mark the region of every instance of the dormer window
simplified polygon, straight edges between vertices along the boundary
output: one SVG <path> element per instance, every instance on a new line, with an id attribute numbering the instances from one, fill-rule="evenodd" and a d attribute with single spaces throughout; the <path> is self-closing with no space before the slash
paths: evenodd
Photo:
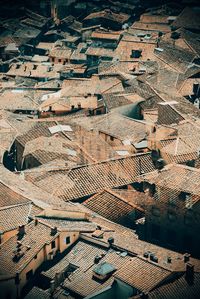
<path id="1" fill-rule="evenodd" d="M 93 278 L 98 280 L 103 281 L 107 280 L 117 269 L 111 264 L 106 262 L 101 262 L 100 264 L 96 266 L 93 270 Z"/>

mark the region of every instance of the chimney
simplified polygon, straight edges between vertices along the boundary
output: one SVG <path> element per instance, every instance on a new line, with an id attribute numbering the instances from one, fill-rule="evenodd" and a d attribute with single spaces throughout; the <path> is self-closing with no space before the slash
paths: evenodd
<path id="1" fill-rule="evenodd" d="M 171 257 L 167 257 L 167 263 L 171 263 L 172 261 Z"/>
<path id="2" fill-rule="evenodd" d="M 23 237 L 25 233 L 25 225 L 20 225 L 18 229 L 18 239 L 24 238 Z"/>
<path id="3" fill-rule="evenodd" d="M 109 242 L 110 248 L 114 243 L 114 238 L 113 237 L 109 237 L 108 240 L 108 244 Z"/>
<path id="4" fill-rule="evenodd" d="M 195 96 L 196 94 L 197 98 L 200 94 L 200 84 L 198 83 L 194 83 L 193 86 L 193 92 Z"/>
<path id="5" fill-rule="evenodd" d="M 53 295 L 55 288 L 55 282 L 56 281 L 52 280 L 50 282 L 50 294 Z"/>
<path id="6" fill-rule="evenodd" d="M 17 248 L 20 248 L 22 245 L 23 244 L 19 241 L 17 241 Z"/>
<path id="7" fill-rule="evenodd" d="M 190 264 L 192 263 L 187 263 L 186 266 L 186 270 L 185 277 L 186 281 L 190 284 L 193 284 L 194 278 L 194 265 Z"/>
<path id="8" fill-rule="evenodd" d="M 158 263 L 158 259 L 157 256 L 156 256 L 152 253 L 150 253 L 150 260 L 156 263 Z"/>
<path id="9" fill-rule="evenodd" d="M 143 257 L 148 258 L 149 256 L 149 252 L 144 252 Z"/>
<path id="10" fill-rule="evenodd" d="M 190 258 L 190 254 L 186 253 L 184 255 L 184 263 L 185 263 L 189 262 Z"/>
<path id="11" fill-rule="evenodd" d="M 57 234 L 57 227 L 53 227 L 52 229 L 51 227 L 51 236 L 53 236 Z"/>
<path id="12" fill-rule="evenodd" d="M 97 264 L 98 264 L 102 257 L 98 255 L 96 255 L 94 259 L 94 263 Z"/>

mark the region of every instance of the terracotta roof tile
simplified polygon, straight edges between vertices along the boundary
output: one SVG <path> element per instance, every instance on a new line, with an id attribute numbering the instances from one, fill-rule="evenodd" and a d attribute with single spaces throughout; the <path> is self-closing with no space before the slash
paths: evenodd
<path id="1" fill-rule="evenodd" d="M 74 168 L 69 171 L 51 171 L 47 172 L 42 175 L 39 173 L 32 171 L 33 172 L 28 171 L 24 172 L 26 179 L 32 181 L 36 185 L 45 190 L 65 200 L 73 200 L 94 194 L 99 191 L 105 188 L 112 188 L 130 184 L 134 182 L 141 174 L 152 171 L 155 169 L 149 153 L 134 155 L 129 157 L 106 161 L 86 166 L 82 166 Z"/>
<path id="2" fill-rule="evenodd" d="M 17 240 L 18 236 L 16 235 L 12 237 L 3 244 L 0 249 L 0 256 L 1 264 L 0 275 L 4 275 L 9 274 L 11 275 L 21 271 L 33 258 L 46 243 L 50 243 L 57 236 L 51 236 L 51 228 L 39 222 L 36 226 L 34 222 L 29 223 L 31 224 L 26 225 L 25 230 L 26 233 L 20 241 L 22 245 L 21 251 L 25 253 L 24 254 L 17 263 L 12 260 L 14 255 L 13 251 L 16 250 Z"/>
<path id="3" fill-rule="evenodd" d="M 31 202 L 29 199 L 16 192 L 12 190 L 12 187 L 8 187 L 8 186 L 1 182 L 0 183 L 0 208 L 8 206 L 7 207 L 19 204 L 26 204 Z"/>
<path id="4" fill-rule="evenodd" d="M 185 275 L 183 275 L 179 278 L 163 285 L 164 286 L 161 286 L 155 290 L 149 293 L 148 297 L 151 299 L 169 299 L 167 298 L 174 299 L 179 299 L 186 298 L 184 299 L 196 298 L 200 297 L 200 274 L 195 272 L 194 277 L 194 282 L 193 284 L 189 284 L 186 279 Z"/>
<path id="5" fill-rule="evenodd" d="M 131 261 L 129 261 L 119 270 L 114 274 L 114 277 L 121 280 L 126 283 L 135 288 L 141 292 L 147 292 L 151 290 L 157 286 L 162 282 L 167 279 L 171 276 L 171 272 L 156 265 L 150 263 L 144 260 L 143 260 L 136 257 L 131 259 Z"/>
<path id="6" fill-rule="evenodd" d="M 121 223 L 125 218 L 129 216 L 132 211 L 136 209 L 136 210 L 143 211 L 143 210 L 130 202 L 126 201 L 124 198 L 112 191 L 106 190 L 102 191 L 102 192 L 95 195 L 84 202 L 84 205 L 88 208 L 102 216 L 114 222 Z"/>

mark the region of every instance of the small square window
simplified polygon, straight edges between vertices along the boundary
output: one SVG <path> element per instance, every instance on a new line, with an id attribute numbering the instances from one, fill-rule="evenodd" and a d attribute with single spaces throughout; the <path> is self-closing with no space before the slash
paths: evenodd
<path id="1" fill-rule="evenodd" d="M 113 141 L 114 141 L 114 137 L 112 136 L 110 136 L 110 140 Z"/>
<path id="2" fill-rule="evenodd" d="M 70 237 L 68 237 L 70 236 L 66 237 L 66 244 L 70 244 Z"/>
<path id="3" fill-rule="evenodd" d="M 57 246 L 56 245 L 55 241 L 52 241 L 51 244 L 51 249 L 53 249 Z"/>

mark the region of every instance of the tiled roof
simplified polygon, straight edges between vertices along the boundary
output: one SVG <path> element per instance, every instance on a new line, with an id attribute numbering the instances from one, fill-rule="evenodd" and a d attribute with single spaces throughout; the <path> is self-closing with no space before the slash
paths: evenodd
<path id="1" fill-rule="evenodd" d="M 125 61 L 111 62 L 103 61 L 99 64 L 98 71 L 99 75 L 114 74 L 121 72 L 132 73 L 134 69 L 137 65 L 137 62 L 129 62 Z"/>
<path id="2" fill-rule="evenodd" d="M 189 65 L 190 64 L 191 64 L 194 59 L 196 55 L 196 54 L 190 51 L 184 49 L 177 46 L 170 45 L 169 43 L 164 43 L 164 42 L 158 47 L 162 48 L 163 51 L 154 51 L 155 56 L 159 58 L 160 60 L 165 62 L 166 64 L 170 66 L 174 69 L 181 73 L 184 73 L 187 69 Z"/>
<path id="3" fill-rule="evenodd" d="M 49 292 L 48 294 L 48 292 L 41 289 L 37 287 L 33 287 L 29 293 L 25 296 L 25 299 L 50 299 L 51 296 Z"/>
<path id="4" fill-rule="evenodd" d="M 49 66 L 49 65 L 34 63 L 30 61 L 29 61 L 22 64 L 21 62 L 11 64 L 11 66 L 9 70 L 6 74 L 12 76 L 16 76 L 34 78 L 51 78 L 55 79 L 60 77 L 60 76 L 59 72 L 62 67 L 62 65 L 60 64 L 56 64 L 50 67 Z"/>
<path id="5" fill-rule="evenodd" d="M 165 165 L 164 169 L 159 172 L 152 173 L 150 180 L 152 182 L 158 186 L 161 187 L 167 186 L 167 188 L 181 192 L 182 191 L 190 193 L 195 195 L 199 195 L 200 189 L 199 184 L 200 186 L 200 170 L 192 167 L 184 166 L 186 165 L 174 164 L 170 164 L 166 166 Z"/>
<path id="6" fill-rule="evenodd" d="M 91 38 L 94 39 L 100 39 L 111 40 L 118 41 L 120 39 L 121 33 L 122 32 L 118 32 L 112 31 L 114 32 L 108 31 L 110 32 L 104 31 L 93 31 L 91 35 Z"/>
<path id="7" fill-rule="evenodd" d="M 107 19 L 113 21 L 114 19 L 114 21 L 122 24 L 126 22 L 130 17 L 129 15 L 121 13 L 119 14 L 113 13 L 112 11 L 108 10 L 103 10 L 105 11 L 95 12 L 90 14 L 83 20 L 88 20 L 98 18 Z"/>
<path id="8" fill-rule="evenodd" d="M 0 109 L 5 109 L 13 111 L 20 109 L 25 110 L 37 110 L 39 104 L 37 100 L 38 99 L 34 99 L 34 95 L 29 92 L 23 91 L 19 93 L 20 92 L 15 92 L 15 90 L 9 91 L 11 90 L 7 90 L 2 93 L 1 92 Z"/>
<path id="9" fill-rule="evenodd" d="M 129 139 L 129 140 L 133 142 L 137 142 L 140 141 L 146 137 L 146 125 L 144 122 L 132 119 L 116 113 L 108 113 L 103 119 L 96 123 L 95 128 L 99 131 L 117 138 L 121 140 Z"/>
<path id="10" fill-rule="evenodd" d="M 159 23 L 164 24 L 168 24 L 168 15 L 158 14 L 152 14 L 151 12 L 149 13 L 145 13 L 140 16 L 140 21 L 145 22 L 143 23 L 155 24 L 153 23 L 161 24 Z"/>
<path id="11" fill-rule="evenodd" d="M 36 150 L 35 152 L 31 154 L 40 164 L 45 164 L 58 159 L 66 161 L 66 165 L 70 166 L 71 167 L 76 165 L 81 163 L 76 163 L 76 161 L 72 161 L 77 159 L 70 159 L 70 156 L 68 154 L 60 153 L 56 153 L 46 150 Z"/>
<path id="12" fill-rule="evenodd" d="M 185 298 L 183 299 L 199 298 L 200 296 L 200 273 L 195 273 L 194 276 L 194 282 L 190 284 L 191 283 L 188 283 L 185 277 L 185 275 L 183 275 L 179 278 L 163 285 L 164 286 L 161 286 L 155 290 L 149 293 L 148 298 L 151 299 L 180 299 Z"/>
<path id="13" fill-rule="evenodd" d="M 50 57 L 58 57 L 60 59 L 70 59 L 72 52 L 72 50 L 68 48 L 67 49 L 63 48 L 64 49 L 60 48 L 60 49 L 58 48 L 54 48 L 56 49 L 52 49 L 49 54 Z"/>
<path id="14" fill-rule="evenodd" d="M 110 286 L 114 280 L 112 276 L 105 281 L 100 283 L 93 278 L 93 271 L 96 266 L 94 262 L 95 255 L 102 256 L 101 262 L 106 262 L 110 264 L 117 269 L 120 269 L 124 264 L 131 257 L 127 256 L 123 257 L 114 250 L 109 250 L 105 248 L 98 247 L 91 242 L 87 243 L 83 241 L 79 241 L 72 249 L 70 253 L 65 258 L 72 264 L 78 266 L 77 270 L 69 276 L 69 279 L 64 280 L 64 287 L 84 297 L 90 295 L 95 292 L 99 291 L 107 286 Z"/>
<path id="15" fill-rule="evenodd" d="M 77 220 L 57 219 L 38 216 L 38 219 L 43 223 L 48 225 L 52 227 L 56 227 L 63 231 L 68 230 L 66 231 L 79 232 L 92 232 L 95 230 L 96 226 L 96 225 L 91 222 L 82 220 Z"/>
<path id="16" fill-rule="evenodd" d="M 7 207 L 19 204 L 26 204 L 31 202 L 29 199 L 18 193 L 12 190 L 12 187 L 9 187 L 2 182 L 0 182 L 0 208 L 3 207 Z"/>
<path id="17" fill-rule="evenodd" d="M 179 73 L 176 71 L 169 68 L 163 67 L 161 68 L 160 68 L 152 74 L 151 75 L 151 76 L 146 77 L 147 82 L 152 86 L 159 92 L 159 91 L 164 92 L 168 91 L 169 94 L 177 94 L 177 81 L 179 78 Z"/>
<path id="18" fill-rule="evenodd" d="M 56 137 L 55 135 L 52 135 L 52 137 L 44 137 L 42 136 L 30 141 L 26 143 L 25 148 L 23 155 L 24 159 L 26 159 L 30 155 L 35 158 L 38 162 L 38 163 L 43 164 L 49 163 L 50 161 L 57 160 L 62 160 L 66 161 L 66 165 L 74 166 L 78 164 L 82 164 L 82 160 L 83 160 L 82 154 L 80 154 L 80 149 L 76 142 L 74 142 L 65 138 Z"/>
<path id="19" fill-rule="evenodd" d="M 171 272 L 156 265 L 150 263 L 137 257 L 133 258 L 129 261 L 119 270 L 114 274 L 114 277 L 121 280 L 126 283 L 135 288 L 141 292 L 147 292 L 151 290 L 157 286 L 162 282 L 170 277 L 171 273 Z"/>
<path id="20" fill-rule="evenodd" d="M 186 96 L 194 94 L 193 93 L 193 84 L 200 84 L 200 79 L 198 78 L 191 78 L 184 80 L 184 82 L 182 84 L 180 90 L 179 88 L 179 92 L 182 96 Z"/>
<path id="21" fill-rule="evenodd" d="M 127 98 L 126 96 L 122 95 L 115 94 L 111 93 L 103 95 L 103 99 L 105 104 L 106 104 L 107 109 L 110 111 L 111 109 L 118 108 L 118 107 L 130 104 L 132 104 L 132 101 Z"/>
<path id="22" fill-rule="evenodd" d="M 115 54 L 115 52 L 113 50 L 104 48 L 102 47 L 89 47 L 85 53 L 87 55 L 93 56 L 106 57 L 113 58 Z"/>
<path id="23" fill-rule="evenodd" d="M 80 235 L 86 236 L 88 240 L 94 240 L 93 242 L 97 241 L 99 245 L 103 245 L 108 244 L 108 238 L 113 237 L 114 239 L 114 245 L 113 243 L 114 248 L 126 251 L 131 253 L 132 255 L 142 257 L 145 252 L 153 253 L 158 259 L 157 265 L 161 266 L 162 268 L 167 269 L 171 271 L 181 271 L 181 272 L 185 271 L 185 265 L 183 255 L 174 251 L 163 248 L 158 246 L 138 239 L 138 237 L 133 230 L 126 228 L 123 226 L 112 222 L 104 218 L 98 216 L 93 214 L 92 221 L 95 223 L 101 228 L 100 233 L 101 231 L 101 237 L 95 237 L 95 233 L 84 233 Z M 200 268 L 200 263 L 198 259 L 191 258 L 191 263 L 195 264 L 195 271 L 199 272 Z M 167 263 L 167 257 L 171 257 L 172 261 L 171 263 Z"/>
<path id="24" fill-rule="evenodd" d="M 193 29 L 200 30 L 200 26 L 199 21 L 200 16 L 199 12 L 194 10 L 193 8 L 187 7 L 186 7 L 176 19 L 172 24 L 174 27 L 178 28 L 182 27 L 188 29 Z"/>
<path id="25" fill-rule="evenodd" d="M 166 102 L 167 105 L 164 104 L 166 103 L 162 103 L 158 105 L 158 118 L 157 123 L 160 125 L 165 125 L 176 124 L 185 119 L 170 105 L 169 106 Z M 175 107 L 177 106 L 175 105 L 174 105 Z"/>
<path id="26" fill-rule="evenodd" d="M 56 122 L 54 121 L 48 121 L 46 122 L 40 122 L 36 123 L 34 127 L 30 130 L 24 134 L 23 135 L 19 135 L 16 139 L 18 143 L 19 143 L 24 147 L 26 143 L 39 137 L 43 136 L 47 137 L 51 137 L 52 135 L 50 131 L 49 132 L 49 127 L 55 126 L 56 124 Z"/>
<path id="27" fill-rule="evenodd" d="M 130 37 L 128 41 L 126 37 L 126 40 L 123 40 L 123 39 L 119 42 L 118 46 L 115 51 L 115 54 L 117 58 L 118 56 L 120 60 L 125 61 L 140 61 L 155 60 L 154 52 L 155 44 L 153 43 L 146 43 L 138 41 L 136 42 L 131 40 L 131 38 Z M 137 58 L 131 58 L 132 52 L 132 50 L 142 50 L 141 57 Z"/>
<path id="28" fill-rule="evenodd" d="M 200 116 L 200 110 L 196 107 L 190 102 L 183 97 L 170 95 L 171 94 L 161 93 L 160 91 L 159 95 L 162 100 L 166 102 L 170 101 L 174 101 L 178 103 L 179 104 L 173 105 L 171 105 L 181 116 L 187 119 L 190 118 L 199 118 Z"/>
<path id="29" fill-rule="evenodd" d="M 151 87 L 146 84 L 142 82 L 137 82 L 139 81 L 135 80 L 129 84 L 131 85 L 125 88 L 125 92 L 130 93 L 134 93 L 134 92 L 141 96 L 142 98 L 147 99 L 151 98 L 151 97 L 155 96 L 155 92 L 153 91 Z"/>
<path id="30" fill-rule="evenodd" d="M 31 201 L 41 208 L 54 204 L 55 202 L 58 204 L 63 202 L 64 201 L 60 200 L 54 196 L 50 195 L 49 193 L 44 190 L 41 193 L 41 189 L 31 183 L 24 180 L 22 176 L 13 173 L 9 171 L 3 166 L 0 165 L 0 180 L 3 185 L 9 186 L 12 191 L 11 190 L 11 194 L 9 190 L 9 202 L 8 200 L 9 205 L 12 205 L 20 203 L 23 199 L 23 203 L 26 202 Z M 6 206 L 5 205 L 5 196 L 3 199 L 3 192 L 2 197 L 2 205 Z M 5 191 L 4 186 L 3 189 Z"/>
<path id="31" fill-rule="evenodd" d="M 196 34 L 190 31 L 188 31 L 182 28 L 179 32 L 181 33 L 181 37 L 183 38 L 191 49 L 199 55 L 200 55 L 200 47 L 199 34 Z"/>
<path id="32" fill-rule="evenodd" d="M 169 25 L 168 24 L 156 23 L 146 23 L 142 21 L 136 21 L 136 23 L 135 21 L 131 27 L 133 29 L 147 30 L 152 31 L 160 31 L 166 33 L 166 32 L 170 32 L 170 30 L 171 30 Z"/>
<path id="33" fill-rule="evenodd" d="M 26 233 L 20 241 L 22 243 L 21 250 L 24 254 L 18 262 L 14 262 L 13 259 L 14 255 L 13 251 L 16 250 L 18 236 L 16 235 L 12 237 L 3 244 L 0 249 L 0 265 L 1 263 L 0 271 L 0 275 L 12 274 L 16 274 L 16 273 L 21 271 L 33 258 L 42 248 L 46 243 L 50 243 L 57 235 L 51 236 L 51 228 L 39 222 L 38 222 L 36 226 L 33 220 L 30 224 L 26 225 L 25 230 Z"/>
<path id="34" fill-rule="evenodd" d="M 143 210 L 130 202 L 126 201 L 126 199 L 117 194 L 113 191 L 107 190 L 105 190 L 95 195 L 84 202 L 84 205 L 88 208 L 102 216 L 114 222 L 120 223 L 121 222 L 135 209 L 142 211 L 144 211 Z"/>
<path id="35" fill-rule="evenodd" d="M 64 80 L 63 83 L 63 94 L 70 96 L 79 95 L 86 95 L 90 94 L 92 95 L 109 93 L 113 91 L 116 92 L 122 92 L 124 91 L 121 80 L 115 77 L 104 78 L 100 79 L 100 78 L 96 76 L 92 76 L 91 79 L 74 79 Z"/>
<path id="36" fill-rule="evenodd" d="M 142 174 L 153 171 L 154 167 L 150 153 L 134 155 L 126 158 L 115 159 L 102 162 L 74 168 L 69 171 L 50 171 L 43 174 L 32 171 L 33 172 L 28 171 L 24 172 L 26 179 L 31 181 L 39 187 L 65 200 L 72 200 L 95 194 L 103 189 L 117 187 L 133 183 Z"/>
<path id="37" fill-rule="evenodd" d="M 0 209 L 0 229 L 5 232 L 8 231 L 18 228 L 18 226 L 27 224 L 28 223 L 28 219 L 31 211 L 32 205 L 31 203 L 26 203 L 28 204 L 24 204 L 6 208 L 2 209 Z"/>
<path id="38" fill-rule="evenodd" d="M 176 138 L 162 141 L 160 143 L 162 148 L 160 149 L 161 153 L 161 155 L 164 154 L 167 161 L 167 163 L 172 163 L 174 162 L 179 163 L 183 163 L 198 158 L 197 148 L 190 146 L 191 142 L 190 138 L 186 139 L 179 137 Z"/>

